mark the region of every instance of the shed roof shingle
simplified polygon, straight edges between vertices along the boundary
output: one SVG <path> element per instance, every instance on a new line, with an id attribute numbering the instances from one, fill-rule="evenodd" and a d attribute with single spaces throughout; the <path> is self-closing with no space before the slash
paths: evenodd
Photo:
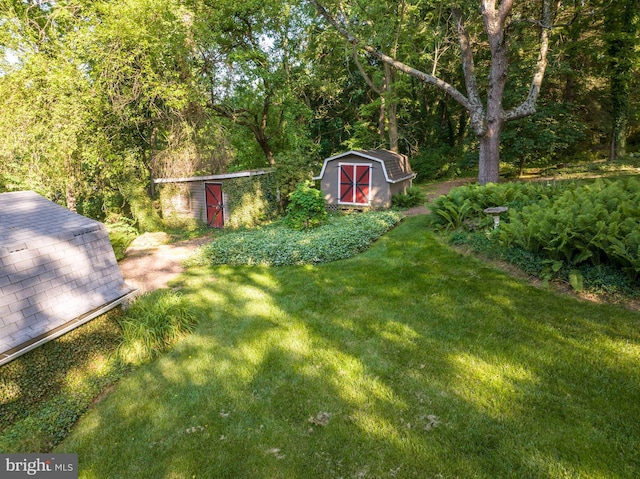
<path id="1" fill-rule="evenodd" d="M 319 179 L 323 176 L 327 162 L 346 158 L 350 156 L 358 156 L 362 158 L 378 161 L 384 165 L 385 176 L 390 183 L 395 183 L 416 177 L 412 171 L 407 156 L 384 149 L 377 149 L 375 150 L 353 150 L 333 156 L 324 160 L 321 173 L 313 179 Z"/>

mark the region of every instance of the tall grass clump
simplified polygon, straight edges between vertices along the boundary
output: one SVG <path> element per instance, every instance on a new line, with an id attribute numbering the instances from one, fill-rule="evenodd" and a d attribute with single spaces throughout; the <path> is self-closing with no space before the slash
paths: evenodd
<path id="1" fill-rule="evenodd" d="M 105 224 L 116 258 L 119 261 L 125 257 L 125 251 L 138 235 L 138 231 L 133 224 L 136 222 L 123 216 L 115 216 L 111 218 L 108 218 Z"/>
<path id="2" fill-rule="evenodd" d="M 172 346 L 187 333 L 193 331 L 197 322 L 197 317 L 191 307 L 179 292 L 167 290 L 159 290 L 143 294 L 132 304 L 118 320 L 123 332 L 123 341 L 119 348 L 120 355 L 125 361 L 134 363 L 147 361 L 155 357 Z"/>

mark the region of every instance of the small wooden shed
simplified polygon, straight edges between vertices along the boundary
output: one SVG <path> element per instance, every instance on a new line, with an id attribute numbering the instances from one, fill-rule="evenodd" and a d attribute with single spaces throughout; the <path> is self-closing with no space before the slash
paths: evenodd
<path id="1" fill-rule="evenodd" d="M 320 180 L 320 186 L 325 195 L 326 204 L 336 206 L 386 208 L 390 207 L 392 196 L 401 193 L 406 193 L 416 175 L 411 170 L 408 158 L 404 155 L 380 148 L 379 150 L 354 150 L 339 154 L 325 159 L 320 174 L 313 179 Z"/>
<path id="2" fill-rule="evenodd" d="M 214 228 L 253 226 L 259 218 L 269 216 L 271 211 L 276 209 L 276 195 L 271 180 L 273 171 L 269 169 L 258 169 L 212 175 L 178 178 L 157 178 L 154 183 L 159 184 L 162 213 L 164 217 L 174 216 L 198 220 Z"/>
<path id="3" fill-rule="evenodd" d="M 107 311 L 127 299 L 134 291 L 124 283 L 105 226 L 101 223 L 72 212 L 31 191 L 0 193 L 0 365 L 43 343 L 59 336 Z"/>

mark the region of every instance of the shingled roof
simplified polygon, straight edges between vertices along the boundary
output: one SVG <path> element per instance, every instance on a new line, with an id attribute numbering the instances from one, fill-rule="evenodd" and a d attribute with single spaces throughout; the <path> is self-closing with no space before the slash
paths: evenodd
<path id="1" fill-rule="evenodd" d="M 0 193 L 0 364 L 24 349 L 25 345 L 37 343 L 41 338 L 68 330 L 67 325 L 82 318 L 86 319 L 91 312 L 128 295 L 133 290 L 125 285 L 105 228 L 103 224 L 72 212 L 31 191 Z"/>
<path id="2" fill-rule="evenodd" d="M 375 150 L 353 150 L 333 156 L 324 160 L 324 163 L 321 172 L 315 179 L 320 179 L 324 175 L 324 171 L 328 162 L 338 159 L 354 155 L 381 163 L 384 167 L 385 177 L 389 183 L 395 183 L 407 180 L 416 176 L 412 171 L 407 156 L 384 149 L 377 149 Z"/>

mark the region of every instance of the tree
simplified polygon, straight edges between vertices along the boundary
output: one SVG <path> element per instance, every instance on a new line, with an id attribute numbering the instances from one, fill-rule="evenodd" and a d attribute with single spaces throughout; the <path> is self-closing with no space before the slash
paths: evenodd
<path id="1" fill-rule="evenodd" d="M 294 148 L 307 133 L 306 124 L 310 113 L 299 97 L 304 84 L 304 68 L 298 60 L 303 45 L 302 40 L 303 17 L 297 8 L 287 2 L 256 0 L 240 2 L 230 0 L 210 2 L 206 0 L 197 9 L 197 35 L 199 72 L 208 96 L 206 106 L 211 112 L 250 132 L 269 165 L 275 165 L 277 153 L 288 148 Z"/>
<path id="2" fill-rule="evenodd" d="M 471 126 L 479 141 L 479 166 L 478 183 L 498 182 L 499 174 L 500 148 L 500 137 L 504 123 L 531 115 L 536 111 L 535 107 L 540 91 L 546 67 L 552 16 L 551 0 L 542 0 L 541 14 L 539 19 L 518 19 L 517 22 L 527 22 L 539 27 L 539 53 L 527 96 L 521 103 L 507 111 L 503 107 L 503 99 L 508 76 L 509 53 L 508 46 L 508 33 L 513 22 L 508 22 L 514 5 L 514 0 L 504 0 L 497 6 L 495 0 L 480 0 L 479 5 L 484 32 L 488 40 L 489 54 L 488 82 L 486 88 L 486 105 L 483 104 L 477 79 L 472 40 L 467 27 L 467 22 L 470 16 L 457 4 L 450 9 L 454 17 L 460 51 L 466 94 L 441 78 L 413 67 L 382 51 L 370 43 L 364 42 L 352 32 L 356 27 L 345 14 L 337 15 L 332 14 L 317 0 L 310 0 L 317 10 L 348 42 L 396 69 L 414 77 L 427 84 L 436 86 L 464 107 L 470 115 Z"/>
<path id="3" fill-rule="evenodd" d="M 612 122 L 609 159 L 613 160 L 626 155 L 627 134 L 629 113 L 630 89 L 633 71 L 638 57 L 636 49 L 639 43 L 637 39 L 640 4 L 639 0 L 618 0 L 609 4 L 605 11 L 606 43 L 609 60 L 610 86 L 612 109 Z"/>

